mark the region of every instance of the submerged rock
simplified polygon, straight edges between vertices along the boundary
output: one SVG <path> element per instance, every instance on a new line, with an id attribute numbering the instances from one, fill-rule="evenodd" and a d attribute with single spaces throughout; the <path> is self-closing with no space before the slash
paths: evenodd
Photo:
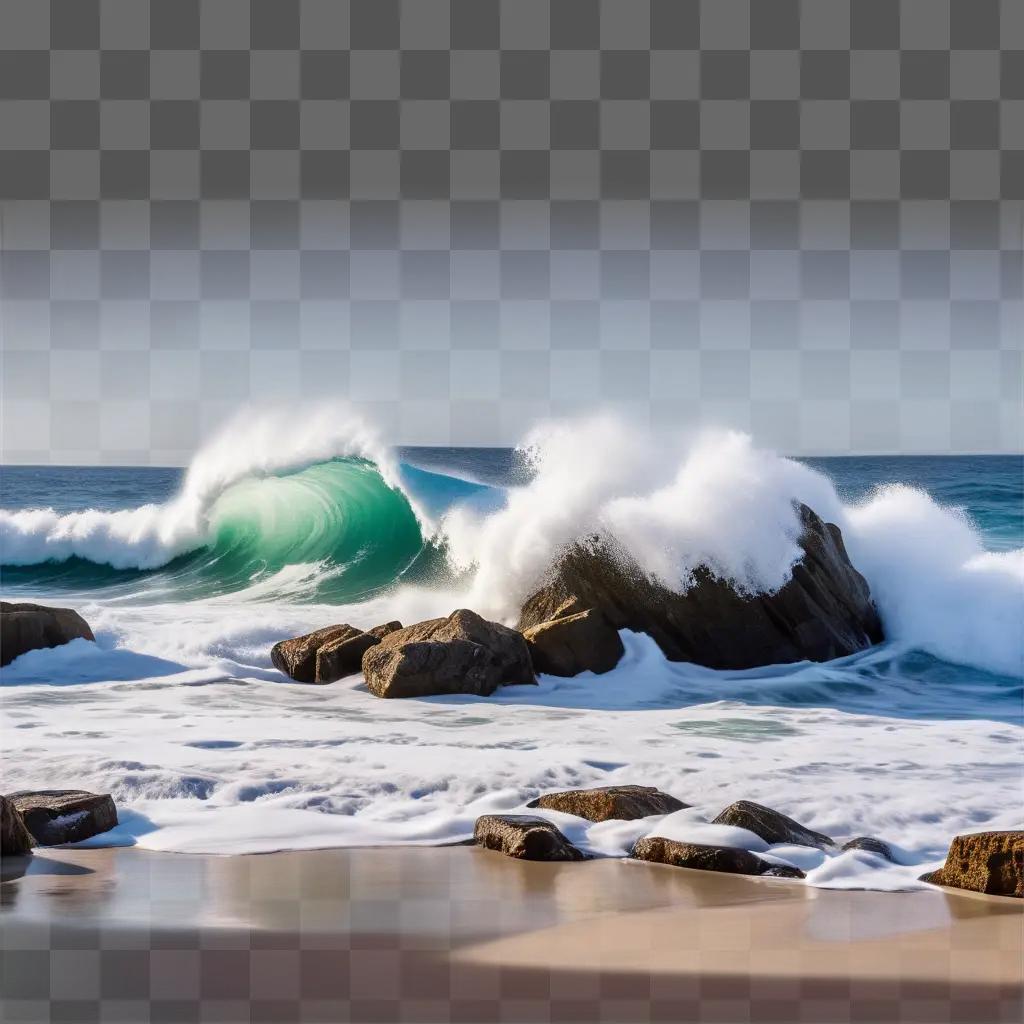
<path id="1" fill-rule="evenodd" d="M 789 844 L 820 848 L 829 848 L 835 845 L 831 837 L 809 829 L 778 811 L 750 801 L 741 800 L 729 805 L 713 820 L 712 824 L 728 825 L 745 829 L 757 835 L 769 844 Z"/>
<path id="2" fill-rule="evenodd" d="M 529 803 L 528 807 L 553 810 L 577 816 L 595 822 L 610 820 L 633 820 L 655 815 L 671 813 L 689 806 L 670 795 L 651 787 L 627 785 L 566 791 L 545 794 Z"/>
<path id="3" fill-rule="evenodd" d="M 810 508 L 800 505 L 803 557 L 793 568 L 790 580 L 775 593 L 745 596 L 704 568 L 697 569 L 693 585 L 681 595 L 652 580 L 624 555 L 599 544 L 574 544 L 555 566 L 548 581 L 523 604 L 518 625 L 524 632 L 556 617 L 598 609 L 615 630 L 626 628 L 651 635 L 669 660 L 692 662 L 718 669 L 739 669 L 804 660 L 824 661 L 854 653 L 884 639 L 882 627 L 865 580 L 850 563 L 839 528 L 820 519 Z"/>
<path id="4" fill-rule="evenodd" d="M 94 642 L 94 636 L 87 622 L 75 610 L 24 603 L 0 602 L 0 666 L 8 664 L 19 656 L 32 650 L 57 647 L 79 638 Z"/>
<path id="5" fill-rule="evenodd" d="M 604 673 L 614 668 L 624 653 L 624 648 L 620 637 L 601 612 L 594 609 L 587 609 L 581 612 L 570 614 L 543 622 L 524 630 L 523 634 L 527 642 L 534 667 L 537 672 L 568 677 L 588 670 L 597 673 Z"/>
<path id="6" fill-rule="evenodd" d="M 279 642 L 271 649 L 271 659 L 275 667 L 295 681 L 306 683 L 327 683 L 360 671 L 362 654 L 388 633 L 401 628 L 401 622 L 390 622 L 365 631 L 345 623 L 329 626 L 311 633 Z"/>
<path id="7" fill-rule="evenodd" d="M 737 848 L 684 843 L 660 837 L 644 837 L 637 841 L 631 853 L 632 858 L 658 863 L 701 870 L 748 875 L 762 875 L 793 878 L 803 878 L 805 873 L 796 867 L 769 863 L 751 852 Z"/>
<path id="8" fill-rule="evenodd" d="M 0 856 L 13 856 L 31 853 L 35 842 L 31 834 L 25 825 L 20 812 L 11 800 L 4 796 L 0 795 Z"/>
<path id="9" fill-rule="evenodd" d="M 842 845 L 842 851 L 855 850 L 862 850 L 876 855 L 895 863 L 895 858 L 892 850 L 887 843 L 874 837 L 862 837 L 854 837 Z"/>
<path id="10" fill-rule="evenodd" d="M 526 643 L 521 634 L 500 624 L 488 621 L 471 611 L 461 608 L 449 616 L 418 623 L 390 633 L 363 654 L 362 668 L 369 690 L 379 697 L 412 697 L 459 693 L 490 695 L 499 685 L 535 684 L 535 676 Z"/>
<path id="11" fill-rule="evenodd" d="M 556 826 L 542 818 L 524 815 L 486 815 L 477 819 L 474 830 L 474 839 L 477 845 L 496 851 L 517 859 L 541 861 L 578 861 L 586 859 L 584 854 L 571 844 Z"/>
<path id="12" fill-rule="evenodd" d="M 116 807 L 110 795 L 74 790 L 49 790 L 51 791 L 20 792 L 11 795 L 10 799 L 21 815 L 27 829 L 40 845 L 49 846 L 78 842 L 114 828 L 118 823 Z"/>
<path id="13" fill-rule="evenodd" d="M 952 887 L 988 894 L 1024 898 L 1024 831 L 990 831 L 974 834 L 957 836 L 953 839 L 943 867 L 922 876 L 922 880 L 937 885 Z"/>

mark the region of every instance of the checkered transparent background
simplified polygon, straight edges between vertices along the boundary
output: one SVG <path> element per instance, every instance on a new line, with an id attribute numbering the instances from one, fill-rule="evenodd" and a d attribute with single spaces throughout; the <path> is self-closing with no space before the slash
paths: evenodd
<path id="1" fill-rule="evenodd" d="M 202 0 L 0 0 L 0 195 L 2 205 L 3 457 L 10 462 L 184 462 L 204 434 L 241 402 L 351 400 L 402 444 L 509 444 L 535 419 L 613 405 L 659 429 L 707 421 L 750 428 L 759 441 L 791 452 L 1020 450 L 1022 438 L 1022 207 L 1024 203 L 1024 6 L 1017 0 Z"/>

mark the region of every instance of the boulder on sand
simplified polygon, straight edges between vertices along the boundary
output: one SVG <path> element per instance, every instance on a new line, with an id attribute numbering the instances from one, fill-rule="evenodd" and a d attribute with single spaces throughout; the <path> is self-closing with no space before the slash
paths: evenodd
<path id="1" fill-rule="evenodd" d="M 48 791 L 28 791 L 11 794 L 10 799 L 21 815 L 27 829 L 40 845 L 47 846 L 78 842 L 114 828 L 118 823 L 116 807 L 110 795 L 74 790 L 52 790 Z"/>
<path id="2" fill-rule="evenodd" d="M 413 697 L 461 693 L 489 696 L 499 685 L 535 684 L 535 676 L 526 643 L 521 634 L 500 624 L 488 621 L 471 611 L 461 608 L 449 616 L 418 623 L 390 633 L 363 654 L 362 668 L 369 690 L 379 697 Z"/>
<path id="3" fill-rule="evenodd" d="M 401 627 L 400 622 L 389 622 L 366 632 L 348 624 L 333 625 L 301 636 L 281 641 L 271 649 L 271 660 L 275 667 L 295 681 L 306 683 L 326 683 L 360 671 L 361 659 L 365 650 L 379 642 L 382 636 Z"/>
<path id="4" fill-rule="evenodd" d="M 29 603 L 0 602 L 0 666 L 8 664 L 21 655 L 32 650 L 59 646 L 78 638 L 94 641 L 94 636 L 87 622 L 72 609 L 43 606 Z"/>
<path id="5" fill-rule="evenodd" d="M 0 856 L 13 856 L 31 853 L 32 848 L 35 844 L 33 837 L 26 827 L 19 811 L 12 801 L 4 796 L 0 795 Z"/>
<path id="6" fill-rule="evenodd" d="M 728 825 L 745 829 L 755 834 L 771 845 L 778 844 L 792 844 L 824 849 L 833 847 L 835 843 L 829 836 L 810 830 L 794 820 L 779 812 L 751 801 L 742 800 L 729 805 L 713 820 L 712 824 Z"/>
<path id="7" fill-rule="evenodd" d="M 644 837 L 637 841 L 631 853 L 632 858 L 658 863 L 701 870 L 748 875 L 764 875 L 777 877 L 804 878 L 804 872 L 795 867 L 769 863 L 751 852 L 738 848 L 684 843 L 660 837 Z"/>
<path id="8" fill-rule="evenodd" d="M 529 803 L 527 807 L 553 810 L 581 817 L 594 822 L 610 820 L 634 820 L 653 815 L 664 815 L 690 806 L 669 795 L 652 787 L 625 785 L 578 790 L 565 791 L 545 794 Z"/>
<path id="9" fill-rule="evenodd" d="M 954 837 L 943 867 L 922 877 L 923 881 L 938 885 L 964 889 L 986 894 L 1024 898 L 1024 831 L 991 831 Z"/>
<path id="10" fill-rule="evenodd" d="M 517 859 L 541 861 L 578 861 L 586 859 L 584 854 L 572 845 L 555 825 L 542 818 L 524 815 L 485 815 L 477 819 L 474 830 L 474 839 L 476 844 Z"/>
<path id="11" fill-rule="evenodd" d="M 593 609 L 598 610 L 615 630 L 626 628 L 651 635 L 669 660 L 691 662 L 718 669 L 739 669 L 804 660 L 823 661 L 855 653 L 883 639 L 882 627 L 865 580 L 850 563 L 839 528 L 824 521 L 805 505 L 798 507 L 803 530 L 800 543 L 804 556 L 794 565 L 790 580 L 774 593 L 745 596 L 704 568 L 697 569 L 692 586 L 682 595 L 655 582 L 623 554 L 600 543 L 573 545 L 553 568 L 546 583 L 523 604 L 518 625 L 524 632 L 552 619 Z"/>
<path id="12" fill-rule="evenodd" d="M 590 608 L 583 611 L 542 622 L 523 631 L 536 672 L 569 677 L 588 670 L 597 673 L 603 673 L 614 669 L 625 650 L 618 634 L 600 611 Z"/>

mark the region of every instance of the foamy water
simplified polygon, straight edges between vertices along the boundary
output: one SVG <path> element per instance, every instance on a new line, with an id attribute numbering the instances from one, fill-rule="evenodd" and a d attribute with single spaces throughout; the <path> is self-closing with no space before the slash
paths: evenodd
<path id="1" fill-rule="evenodd" d="M 664 818 L 597 824 L 543 812 L 591 854 L 621 857 L 642 834 L 738 845 L 804 868 L 812 885 L 901 888 L 942 857 L 954 833 L 1021 825 L 1024 551 L 990 551 L 975 521 L 917 488 L 894 482 L 850 502 L 820 470 L 756 449 L 742 433 L 711 433 L 658 445 L 612 420 L 544 427 L 526 440 L 533 478 L 508 490 L 405 468 L 359 424 L 321 413 L 307 423 L 270 418 L 226 433 L 197 457 L 176 497 L 131 509 L 69 512 L 14 507 L 0 517 L 6 595 L 73 605 L 92 623 L 98 641 L 27 654 L 2 671 L 4 774 L 10 788 L 74 786 L 114 793 L 123 825 L 92 843 L 135 843 L 153 849 L 222 852 L 462 840 L 480 813 L 519 810 L 542 791 L 630 782 L 658 786 L 694 807 Z M 493 696 L 384 701 L 371 696 L 358 676 L 321 688 L 287 682 L 270 664 L 269 649 L 279 639 L 343 620 L 365 627 L 396 617 L 407 623 L 467 606 L 507 621 L 565 543 L 592 532 L 609 534 L 661 581 L 682 590 L 702 563 L 749 592 L 783 585 L 799 552 L 796 500 L 841 526 L 852 559 L 871 585 L 890 639 L 887 645 L 842 661 L 723 673 L 666 662 L 650 638 L 624 633 L 627 655 L 612 673 L 503 689 Z M 766 803 L 837 839 L 874 834 L 895 846 L 899 866 L 866 854 L 775 848 L 707 822 L 737 798 Z"/>

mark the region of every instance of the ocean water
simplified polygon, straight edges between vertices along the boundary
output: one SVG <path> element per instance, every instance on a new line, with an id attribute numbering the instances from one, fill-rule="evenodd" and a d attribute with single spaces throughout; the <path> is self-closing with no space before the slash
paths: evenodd
<path id="1" fill-rule="evenodd" d="M 4 598 L 75 606 L 92 624 L 97 640 L 25 655 L 0 671 L 3 774 L 8 788 L 77 787 L 113 792 L 122 813 L 119 829 L 90 841 L 183 851 L 244 852 L 343 845 L 452 842 L 467 838 L 479 813 L 517 810 L 546 789 L 626 783 L 655 784 L 694 806 L 664 818 L 594 824 L 549 812 L 570 838 L 595 855 L 621 856 L 646 833 L 745 847 L 805 868 L 812 886 L 912 888 L 959 832 L 1022 826 L 1024 811 L 1024 461 L 1019 457 L 881 457 L 790 460 L 758 449 L 743 434 L 715 432 L 658 442 L 612 419 L 540 427 L 517 449 L 389 449 L 363 424 L 324 410 L 300 418 L 271 415 L 234 423 L 201 450 L 187 469 L 5 467 L 0 474 L 0 582 Z M 385 702 L 369 695 L 359 675 L 321 688 L 292 683 L 271 667 L 269 650 L 277 640 L 342 620 L 366 627 L 396 617 L 407 623 L 465 606 L 508 622 L 564 544 L 593 531 L 611 534 L 653 575 L 680 590 L 702 563 L 750 593 L 782 586 L 799 551 L 795 499 L 841 526 L 853 563 L 865 574 L 887 629 L 886 644 L 843 660 L 724 673 L 666 661 L 647 636 L 624 633 L 627 654 L 613 672 L 504 688 L 488 699 L 461 696 Z M 707 822 L 737 798 L 767 803 L 840 840 L 865 833 L 886 839 L 898 853 L 896 866 L 869 855 L 767 847 L 753 835 Z"/>

